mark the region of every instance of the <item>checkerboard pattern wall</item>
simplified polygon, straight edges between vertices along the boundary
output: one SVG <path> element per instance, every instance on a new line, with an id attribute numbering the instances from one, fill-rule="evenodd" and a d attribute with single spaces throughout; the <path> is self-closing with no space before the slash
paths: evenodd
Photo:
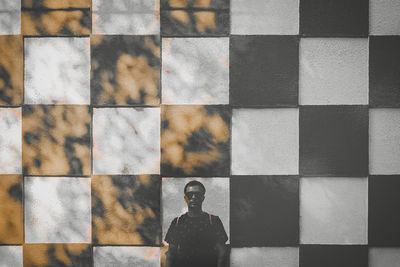
<path id="1" fill-rule="evenodd" d="M 168 197 L 182 193 L 183 188 L 173 189 L 180 179 L 199 178 L 207 185 L 220 186 L 226 199 L 215 207 L 228 231 L 230 252 L 229 266 L 310 267 L 394 267 L 400 264 L 400 2 L 396 0 L 57 0 L 0 0 L 0 266 L 14 267 L 59 266 L 161 266 L 167 245 L 163 242 L 165 227 L 176 214 L 166 214 L 172 206 Z"/>

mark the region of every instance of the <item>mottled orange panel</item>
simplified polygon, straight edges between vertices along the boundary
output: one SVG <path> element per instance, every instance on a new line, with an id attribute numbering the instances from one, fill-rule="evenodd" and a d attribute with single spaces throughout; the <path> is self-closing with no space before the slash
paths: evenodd
<path id="1" fill-rule="evenodd" d="M 89 35 L 91 32 L 91 28 L 90 9 L 81 9 L 83 10 L 61 11 L 60 10 L 54 11 L 33 10 L 29 11 L 22 11 L 21 19 L 22 35 L 62 35 L 66 36 L 75 35 Z"/>
<path id="2" fill-rule="evenodd" d="M 215 12 L 194 12 L 194 15 L 196 19 L 196 25 L 198 32 L 204 32 L 208 29 L 211 29 L 216 27 L 215 18 Z"/>
<path id="3" fill-rule="evenodd" d="M 196 0 L 195 5 L 194 3 L 194 7 L 196 7 L 209 8 L 211 4 L 211 0 Z"/>
<path id="4" fill-rule="evenodd" d="M 159 85 L 160 81 L 160 41 L 158 36 L 108 36 L 96 35 L 91 37 L 91 73 L 92 103 L 99 104 L 136 105 L 158 105 L 160 101 Z"/>
<path id="5" fill-rule="evenodd" d="M 174 10 L 169 12 L 172 18 L 182 23 L 183 24 L 187 25 L 190 21 L 189 14 L 188 15 L 187 11 L 179 10 Z"/>
<path id="6" fill-rule="evenodd" d="M 138 176 L 128 176 L 93 176 L 92 181 L 92 236 L 94 244 L 120 244 L 143 245 L 158 245 L 161 239 L 160 212 L 160 190 L 161 182 L 159 176 L 142 175 Z"/>
<path id="7" fill-rule="evenodd" d="M 178 8 L 182 8 L 187 6 L 188 2 L 188 0 L 168 0 L 170 8 L 171 7 Z"/>
<path id="8" fill-rule="evenodd" d="M 22 156 L 23 168 L 24 174 L 37 175 L 90 175 L 91 171 L 90 148 L 90 124 L 91 118 L 88 106 L 50 105 L 32 105 L 23 107 L 22 131 L 23 135 Z"/>
<path id="9" fill-rule="evenodd" d="M 73 267 L 78 266 L 91 266 L 90 246 L 87 244 L 23 244 L 23 263 L 24 267 L 42 267 L 61 266 L 60 263 L 64 266 L 69 266 Z"/>
<path id="10" fill-rule="evenodd" d="M 209 174 L 220 175 L 225 175 L 229 174 L 230 163 L 229 152 L 230 129 L 229 116 L 230 112 L 226 106 L 207 106 L 190 105 L 186 106 L 162 106 L 162 118 L 161 147 L 161 173 L 168 176 L 197 175 L 201 175 L 208 176 Z"/>
<path id="11" fill-rule="evenodd" d="M 23 64 L 22 35 L 4 35 L 0 37 L 0 105 L 18 105 L 22 104 L 23 80 Z"/>
<path id="12" fill-rule="evenodd" d="M 22 0 L 22 7 L 25 8 L 40 8 L 57 9 L 78 8 L 90 8 L 91 6 L 91 0 L 44 0 L 40 1 L 34 0 Z"/>
<path id="13" fill-rule="evenodd" d="M 23 218 L 22 195 L 22 175 L 0 175 L 0 244 L 23 244 Z"/>

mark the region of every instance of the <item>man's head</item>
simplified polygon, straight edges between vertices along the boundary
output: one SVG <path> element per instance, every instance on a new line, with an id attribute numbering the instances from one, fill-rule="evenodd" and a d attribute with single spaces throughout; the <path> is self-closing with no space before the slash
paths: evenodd
<path id="1" fill-rule="evenodd" d="M 189 208 L 201 208 L 202 202 L 203 202 L 205 198 L 205 194 L 206 190 L 203 184 L 199 182 L 194 180 L 195 181 L 191 181 L 185 185 L 184 192 L 185 196 L 184 198 Z"/>

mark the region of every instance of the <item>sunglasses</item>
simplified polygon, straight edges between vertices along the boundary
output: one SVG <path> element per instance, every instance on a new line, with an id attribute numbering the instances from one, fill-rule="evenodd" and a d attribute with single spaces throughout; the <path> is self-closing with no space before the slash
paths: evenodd
<path id="1" fill-rule="evenodd" d="M 189 192 L 184 194 L 190 199 L 194 197 L 195 196 L 197 197 L 195 198 L 200 198 L 204 196 L 204 194 L 200 192 Z"/>

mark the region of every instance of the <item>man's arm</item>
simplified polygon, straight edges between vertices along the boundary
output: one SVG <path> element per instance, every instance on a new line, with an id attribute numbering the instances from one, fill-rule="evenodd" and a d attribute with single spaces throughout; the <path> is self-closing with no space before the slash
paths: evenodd
<path id="1" fill-rule="evenodd" d="M 166 267 L 172 267 L 176 256 L 177 249 L 175 245 L 171 244 L 170 244 L 167 252 L 166 253 Z"/>
<path id="2" fill-rule="evenodd" d="M 226 245 L 221 243 L 217 243 L 216 246 L 218 257 L 218 267 L 223 267 L 225 266 L 226 250 Z"/>

